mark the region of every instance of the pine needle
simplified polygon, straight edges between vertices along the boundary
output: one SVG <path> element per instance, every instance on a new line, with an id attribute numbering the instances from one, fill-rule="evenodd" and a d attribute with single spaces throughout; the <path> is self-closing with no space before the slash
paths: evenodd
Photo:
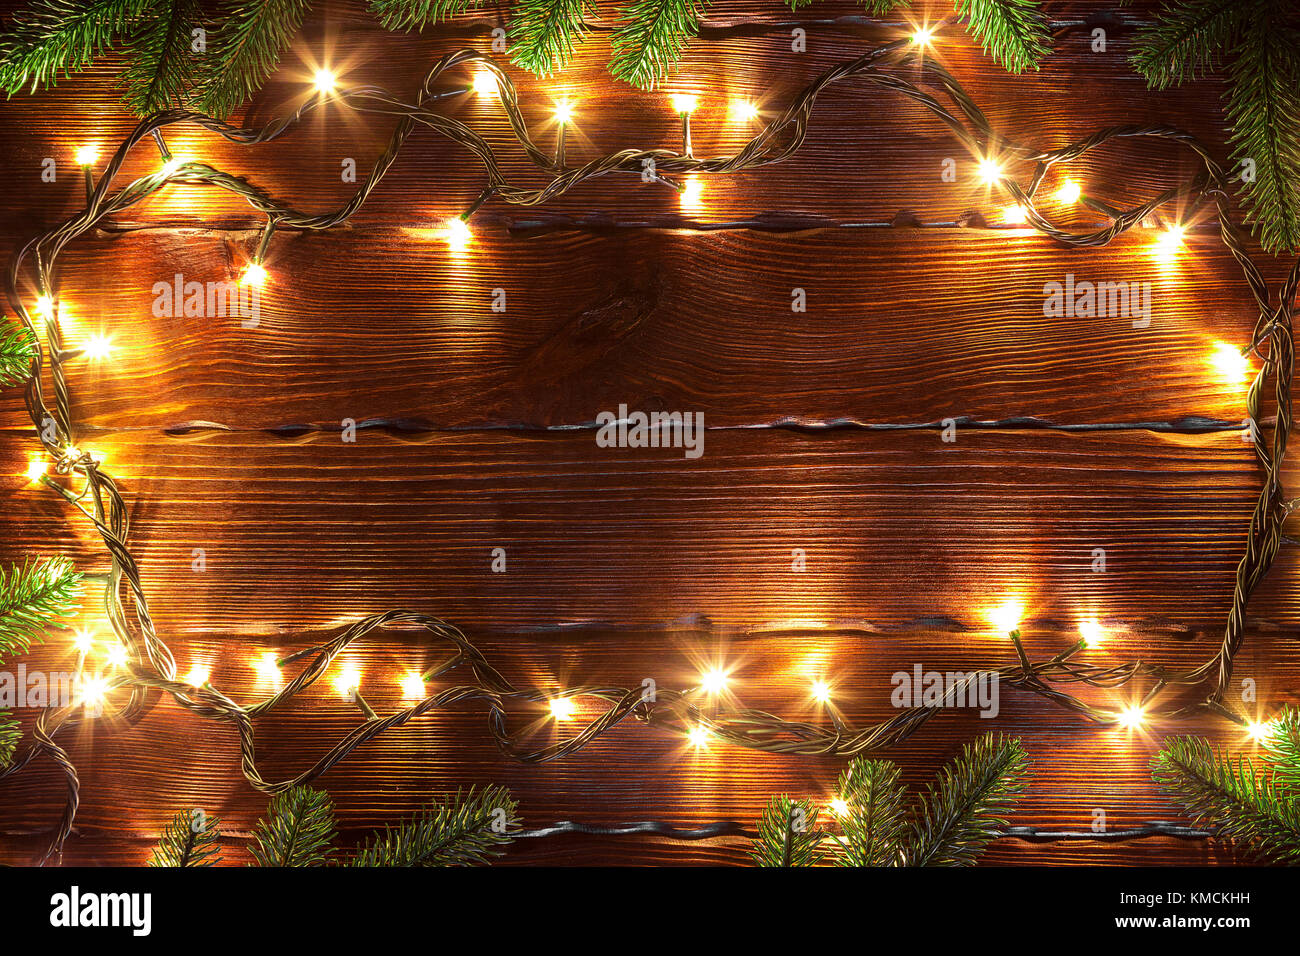
<path id="1" fill-rule="evenodd" d="M 651 89 L 681 57 L 689 38 L 697 32 L 701 4 L 695 0 L 637 0 L 620 10 L 620 19 L 626 23 L 611 36 L 611 46 L 614 54 L 609 70 L 612 75 L 644 89 Z"/>
<path id="2" fill-rule="evenodd" d="M 983 44 L 983 48 L 1010 72 L 1018 73 L 1037 68 L 1042 59 L 1050 52 L 1051 44 L 1046 18 L 1038 7 L 1037 0 L 956 0 L 956 11 L 969 22 L 970 27 Z"/>
<path id="3" fill-rule="evenodd" d="M 1220 837 L 1238 845 L 1255 858 L 1268 862 L 1300 864 L 1300 802 L 1290 799 L 1265 777 L 1257 774 L 1250 761 L 1239 757 L 1236 762 L 1213 751 L 1208 741 L 1201 738 L 1182 737 L 1169 740 L 1152 761 L 1152 778 L 1173 797 L 1198 824 L 1214 827 Z"/>
<path id="4" fill-rule="evenodd" d="M 71 613 L 81 592 L 81 576 L 67 558 L 56 557 L 48 559 L 28 559 L 22 566 L 12 565 L 8 573 L 0 566 L 0 659 L 7 655 L 25 653 L 33 640 L 37 640 L 41 632 Z"/>
<path id="5" fill-rule="evenodd" d="M 421 29 L 426 25 L 448 20 L 473 8 L 478 8 L 484 0 L 371 0 L 370 9 L 389 30 L 406 30 Z"/>
<path id="6" fill-rule="evenodd" d="M 59 75 L 69 76 L 86 68 L 96 57 L 122 40 L 139 19 L 147 15 L 158 0 L 36 0 L 28 10 L 17 15 L 6 35 L 0 38 L 0 89 L 11 95 L 29 89 L 33 92 L 47 85 L 55 85 Z"/>
<path id="7" fill-rule="evenodd" d="M 816 828 L 818 812 L 809 799 L 794 800 L 785 795 L 771 797 L 759 820 L 757 836 L 752 843 L 750 854 L 756 865 L 762 867 L 803 867 L 816 865 L 823 857 L 818 848 L 824 834 Z"/>
<path id="8" fill-rule="evenodd" d="M 1138 30 L 1134 38 L 1135 52 L 1131 58 L 1132 63 L 1153 88 L 1166 88 L 1206 74 L 1212 69 L 1216 57 L 1239 42 L 1244 28 L 1256 11 L 1257 0 L 1188 0 L 1181 4 L 1166 4 L 1155 22 Z"/>
<path id="9" fill-rule="evenodd" d="M 0 710 L 0 769 L 7 767 L 11 761 L 18 742 L 22 738 L 18 723 L 13 718 L 10 712 L 5 710 Z"/>
<path id="10" fill-rule="evenodd" d="M 913 837 L 907 860 L 908 866 L 969 866 L 1005 823 L 998 811 L 1020 794 L 1028 771 L 1027 755 L 1017 740 L 990 733 L 965 746 L 959 756 L 942 769 L 936 781 L 928 786 L 921 812 L 913 825 Z"/>
<path id="11" fill-rule="evenodd" d="M 13 386 L 26 381 L 32 374 L 31 364 L 36 352 L 35 339 L 27 328 L 6 323 L 0 333 L 0 386 Z"/>
<path id="12" fill-rule="evenodd" d="M 203 60 L 204 65 L 195 99 L 196 108 L 219 117 L 227 116 L 252 96 L 275 69 L 281 55 L 299 29 L 312 0 L 244 0 L 229 10 L 228 15 L 212 33 L 209 51 Z"/>
<path id="13" fill-rule="evenodd" d="M 864 867 L 899 866 L 903 859 L 908 822 L 905 811 L 906 789 L 901 785 L 899 768 L 893 761 L 859 758 L 854 759 L 840 777 L 837 787 L 838 796 L 847 803 L 848 811 L 841 819 L 844 853 L 837 861 L 843 866 Z"/>
<path id="14" fill-rule="evenodd" d="M 1274 720 L 1272 732 L 1266 740 L 1265 745 L 1273 760 L 1273 780 L 1280 790 L 1286 790 L 1289 798 L 1300 799 L 1300 709 L 1288 706 Z"/>
<path id="15" fill-rule="evenodd" d="M 333 804 L 327 793 L 298 785 L 273 799 L 264 818 L 260 821 L 254 833 L 256 843 L 249 849 L 258 867 L 308 867 L 324 864 L 335 836 Z"/>
<path id="16" fill-rule="evenodd" d="M 519 66 L 539 75 L 547 75 L 566 66 L 573 53 L 575 41 L 579 41 L 584 34 L 583 16 L 589 0 L 516 0 L 510 23 L 512 60 Z"/>
<path id="17" fill-rule="evenodd" d="M 487 863 L 512 841 L 519 822 L 517 807 L 508 790 L 502 787 L 489 787 L 477 793 L 472 788 L 462 797 L 459 791 L 444 802 L 436 801 L 407 822 L 377 832 L 359 848 L 351 865 L 360 867 L 403 867 L 462 866 Z"/>
<path id="18" fill-rule="evenodd" d="M 152 867 L 210 867 L 220 862 L 219 819 L 215 817 L 207 817 L 201 810 L 191 809 L 179 812 L 169 824 L 155 848 L 148 865 Z"/>
<path id="19" fill-rule="evenodd" d="M 119 77 L 119 84 L 126 88 L 124 103 L 141 116 L 182 105 L 193 85 L 196 72 L 196 59 L 191 47 L 200 12 L 197 0 L 171 0 L 157 8 L 155 18 L 141 25 L 132 35 L 126 49 L 127 65 Z"/>

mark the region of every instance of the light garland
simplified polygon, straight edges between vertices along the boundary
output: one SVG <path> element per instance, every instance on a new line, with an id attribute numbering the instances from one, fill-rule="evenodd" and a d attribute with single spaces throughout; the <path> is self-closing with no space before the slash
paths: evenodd
<path id="1" fill-rule="evenodd" d="M 1213 202 L 1223 242 L 1238 262 L 1260 311 L 1248 348 L 1262 363 L 1247 394 L 1247 414 L 1257 422 L 1265 381 L 1273 376 L 1278 413 L 1271 444 L 1254 432 L 1254 446 L 1266 478 L 1253 514 L 1221 649 L 1201 667 L 1178 673 L 1143 661 L 1106 665 L 1078 663 L 1073 656 L 1101 638 L 1101 627 L 1092 621 L 1075 644 L 1042 662 L 1029 661 L 1018 628 L 1025 607 L 1012 598 L 991 613 L 996 627 L 1009 636 L 1016 660 L 949 686 L 939 707 L 958 699 L 970 682 L 994 675 L 1098 723 L 1135 728 L 1156 718 L 1174 720 L 1209 710 L 1246 726 L 1248 720 L 1223 706 L 1235 655 L 1243 643 L 1246 602 L 1275 557 L 1286 509 L 1279 474 L 1291 423 L 1290 396 L 1294 355 L 1291 321 L 1300 261 L 1290 270 L 1273 307 L 1264 278 L 1248 257 L 1230 216 L 1227 174 L 1189 133 L 1164 125 L 1114 126 L 1059 149 L 1043 152 L 1003 138 L 945 68 L 918 55 L 934 37 L 928 28 L 841 64 L 820 75 L 779 115 L 732 155 L 700 159 L 692 155 L 690 117 L 698 100 L 686 93 L 672 103 L 684 126 L 682 151 L 625 149 L 574 167 L 565 161 L 564 132 L 575 119 L 571 101 L 556 104 L 557 150 L 551 156 L 536 145 L 520 110 L 514 84 L 489 57 L 469 49 L 446 55 L 432 67 L 413 105 L 375 87 L 339 88 L 335 75 L 324 69 L 315 76 L 316 95 L 290 116 L 246 130 L 184 109 L 162 112 L 142 121 L 114 153 L 96 183 L 93 146 L 77 153 L 87 181 L 87 208 L 22 248 L 7 272 L 8 295 L 25 326 L 35 334 L 35 314 L 45 325 L 55 410 L 46 407 L 41 372 L 46 351 L 38 346 L 26 395 L 29 413 L 57 475 L 86 479 L 78 494 L 51 478 L 44 459 L 34 459 L 28 477 L 57 491 L 95 526 L 112 559 L 105 602 L 116 641 L 114 674 L 87 678 L 78 704 L 42 711 L 33 730 L 35 742 L 0 775 L 15 775 L 39 755 L 49 755 L 66 777 L 69 799 L 47 856 L 57 851 L 70 831 L 79 801 L 79 778 L 57 735 L 100 713 L 116 690 L 130 690 L 110 717 L 126 724 L 140 716 L 148 690 L 161 690 L 196 716 L 232 725 L 240 737 L 243 774 L 257 790 L 275 795 L 319 776 L 367 740 L 442 707 L 475 699 L 488 707 L 488 728 L 502 751 L 523 762 L 543 762 L 578 751 L 630 716 L 681 733 L 698 750 L 720 741 L 772 753 L 843 756 L 875 751 L 905 739 L 939 709 L 930 705 L 910 707 L 866 729 L 847 728 L 830 707 L 830 684 L 814 681 L 810 695 L 825 708 L 831 727 L 784 719 L 752 709 L 700 705 L 699 695 L 720 696 L 727 686 L 725 670 L 707 673 L 700 688 L 688 690 L 580 686 L 549 693 L 514 687 L 454 626 L 423 614 L 396 610 L 362 619 L 331 640 L 279 659 L 268 651 L 253 663 L 272 696 L 254 705 L 237 704 L 212 686 L 202 664 L 179 680 L 172 652 L 157 635 L 129 540 L 129 510 L 103 461 L 75 446 L 64 361 L 80 353 L 65 351 L 51 275 L 65 244 L 172 183 L 211 185 L 238 195 L 267 217 L 260 243 L 240 281 L 262 285 L 269 279 L 263 261 L 272 238 L 279 229 L 326 230 L 347 221 L 379 183 L 417 122 L 467 148 L 483 164 L 489 183 L 469 210 L 448 222 L 446 238 L 454 249 L 465 250 L 472 240 L 468 221 L 479 206 L 494 199 L 525 206 L 542 204 L 584 181 L 615 173 L 644 175 L 687 196 L 706 176 L 765 166 L 787 159 L 801 146 L 816 98 L 829 85 L 854 76 L 913 99 L 935 114 L 976 158 L 982 179 L 1006 192 L 1027 225 L 1070 246 L 1099 246 L 1139 224 L 1165 204 L 1196 196 L 1185 221 L 1192 221 L 1201 202 Z M 362 112 L 400 117 L 393 138 L 353 197 L 333 213 L 311 215 L 283 205 L 244 180 L 195 160 L 172 158 L 161 133 L 168 126 L 190 122 L 241 145 L 275 140 L 326 101 Z M 259 774 L 254 723 L 320 680 L 347 647 L 390 625 L 418 626 L 453 649 L 449 660 L 428 672 L 401 678 L 402 691 L 419 702 L 381 718 L 361 696 L 362 674 L 348 666 L 334 677 L 335 689 L 359 708 L 365 719 L 309 768 L 289 780 L 267 781 Z M 1066 184 L 1061 202 L 1079 201 L 1111 218 L 1107 227 L 1078 235 L 1058 227 L 1038 210 L 1033 198 L 1052 166 L 1077 159 L 1111 140 L 1138 137 L 1166 138 L 1195 151 L 1205 168 L 1193 178 L 1134 208 L 1118 211 Z M 465 94 L 498 96 L 521 148 L 550 181 L 533 189 L 506 180 L 489 143 L 465 124 L 430 107 L 441 99 Z M 556 743 L 528 751 L 507 728 L 508 703 L 547 708 L 557 723 L 573 720 L 577 699 L 604 701 L 608 709 Z M 1052 685 L 1076 683 L 1104 689 L 1124 686 L 1139 676 L 1155 682 L 1141 701 L 1121 709 L 1096 707 Z M 110 192 L 128 153 L 146 137 L 156 142 L 164 163 L 158 171 Z M 893 58 L 900 67 L 912 63 L 954 103 L 951 111 L 932 93 L 877 66 Z M 463 664 L 474 680 L 426 695 L 426 685 Z M 1156 707 L 1169 689 L 1191 690 L 1209 684 L 1204 700 Z M 436 93 L 434 87 L 447 71 L 477 65 L 472 81 Z M 20 275 L 31 257 L 39 296 L 29 310 L 20 291 Z M 1035 169 L 1025 189 L 1005 169 L 1028 163 Z M 1181 223 L 1161 242 L 1164 253 L 1183 244 Z M 285 668 L 302 660 L 306 664 L 286 682 Z"/>

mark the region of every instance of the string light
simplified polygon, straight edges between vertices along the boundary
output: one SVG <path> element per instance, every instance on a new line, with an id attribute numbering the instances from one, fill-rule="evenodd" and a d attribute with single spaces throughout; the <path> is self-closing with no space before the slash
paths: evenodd
<path id="1" fill-rule="evenodd" d="M 697 177 L 690 177 L 685 180 L 680 195 L 681 204 L 685 207 L 690 208 L 696 207 L 700 204 L 703 190 L 703 181 Z"/>
<path id="2" fill-rule="evenodd" d="M 200 665 L 195 664 L 191 669 L 182 679 L 184 683 L 196 688 L 201 687 L 208 683 L 211 676 L 210 668 Z"/>
<path id="3" fill-rule="evenodd" d="M 127 667 L 129 659 L 129 653 L 125 645 L 119 642 L 112 645 L 108 650 L 106 654 L 107 663 L 111 666 L 118 669 Z"/>
<path id="4" fill-rule="evenodd" d="M 1183 247 L 1186 229 L 1182 224 L 1176 224 L 1168 227 L 1162 235 L 1158 237 L 1153 246 L 1153 250 L 1156 257 L 1164 261 L 1168 261 L 1174 258 Z"/>
<path id="5" fill-rule="evenodd" d="M 93 634 L 85 630 L 80 630 L 75 636 L 73 640 L 73 645 L 77 652 L 83 656 L 89 654 L 93 648 L 94 644 Z"/>
<path id="6" fill-rule="evenodd" d="M 50 296 L 46 295 L 41 295 L 36 301 L 34 309 L 37 314 L 45 318 L 49 318 L 53 316 L 54 312 L 54 303 Z"/>
<path id="7" fill-rule="evenodd" d="M 261 681 L 277 686 L 281 684 L 283 677 L 276 653 L 271 652 L 265 652 L 253 661 L 253 666 Z"/>
<path id="8" fill-rule="evenodd" d="M 918 46 L 926 47 L 930 45 L 934 34 L 934 30 L 930 28 L 918 28 L 911 36 L 912 43 Z"/>
<path id="9" fill-rule="evenodd" d="M 106 359 L 110 356 L 113 346 L 110 338 L 101 335 L 90 338 L 82 350 L 86 357 L 93 360 L 101 360 Z"/>
<path id="10" fill-rule="evenodd" d="M 361 684 L 361 674 L 354 666 L 346 666 L 334 679 L 333 683 L 337 693 L 345 699 L 350 699 L 356 696 Z"/>
<path id="11" fill-rule="evenodd" d="M 84 167 L 88 167 L 94 164 L 98 157 L 98 148 L 90 144 L 79 147 L 76 151 L 75 157 L 78 166 Z"/>
<path id="12" fill-rule="evenodd" d="M 43 457 L 34 457 L 30 459 L 26 472 L 27 481 L 34 482 L 39 481 L 47 472 L 47 464 Z"/>
<path id="13" fill-rule="evenodd" d="M 499 95 L 499 86 L 496 76 L 491 70 L 481 70 L 475 74 L 472 84 L 472 88 L 478 95 L 489 96 Z"/>
<path id="14" fill-rule="evenodd" d="M 1103 627 L 1094 619 L 1087 619 L 1079 622 L 1078 628 L 1081 638 L 1087 647 L 1095 647 L 1099 645 L 1104 634 Z"/>
<path id="15" fill-rule="evenodd" d="M 554 115 L 557 122 L 563 126 L 571 123 L 574 116 L 574 106 L 572 102 L 568 100 L 561 100 L 556 103 L 554 109 Z"/>
<path id="16" fill-rule="evenodd" d="M 1118 722 L 1123 726 L 1130 729 L 1136 729 L 1142 726 L 1145 719 L 1145 712 L 1143 708 L 1139 706 L 1130 706 L 1118 714 Z"/>
<path id="17" fill-rule="evenodd" d="M 1011 599 L 986 611 L 986 617 L 995 627 L 999 631 L 1008 633 L 1017 630 L 1023 616 L 1024 610 L 1024 603 Z"/>
<path id="18" fill-rule="evenodd" d="M 702 675 L 700 686 L 706 693 L 715 694 L 722 693 L 726 688 L 728 678 L 726 673 L 723 670 L 715 668 Z"/>
<path id="19" fill-rule="evenodd" d="M 978 168 L 978 172 L 979 178 L 987 184 L 991 184 L 1001 179 L 1005 175 L 1001 166 L 999 163 L 990 158 L 984 158 L 979 161 Z"/>
<path id="20" fill-rule="evenodd" d="M 671 99 L 672 107 L 676 113 L 683 115 L 691 113 L 698 107 L 698 97 L 691 94 L 672 94 Z"/>
<path id="21" fill-rule="evenodd" d="M 1250 365 L 1248 360 L 1239 349 L 1226 342 L 1219 341 L 1214 344 L 1210 359 L 1211 363 L 1220 378 L 1230 384 L 1240 384 L 1248 378 L 1250 370 Z"/>
<path id="22" fill-rule="evenodd" d="M 847 801 L 840 797 L 833 797 L 828 804 L 828 808 L 834 815 L 842 817 L 848 815 L 850 809 Z"/>
<path id="23" fill-rule="evenodd" d="M 687 735 L 689 744 L 697 749 L 703 749 L 707 747 L 710 737 L 709 731 L 704 726 L 696 725 L 690 729 Z"/>
<path id="24" fill-rule="evenodd" d="M 1004 223 L 1014 225 L 1018 225 L 1027 223 L 1029 218 L 1027 207 L 1022 204 L 1017 204 L 1003 209 L 1002 214 Z"/>
<path id="25" fill-rule="evenodd" d="M 455 251 L 464 251 L 470 243 L 472 235 L 468 225 L 463 219 L 458 217 L 447 221 L 447 238 L 450 248 Z"/>
<path id="26" fill-rule="evenodd" d="M 1055 196 L 1062 204 L 1072 204 L 1078 202 L 1082 195 L 1082 190 L 1079 184 L 1072 180 L 1067 180 L 1060 188 Z"/>
<path id="27" fill-rule="evenodd" d="M 194 161 L 191 157 L 185 156 L 174 156 L 167 160 L 161 168 L 162 175 L 170 176 L 186 164 Z"/>
<path id="28" fill-rule="evenodd" d="M 99 676 L 91 678 L 84 678 L 80 681 L 81 689 L 81 702 L 86 709 L 96 709 L 102 706 L 105 702 L 108 689 L 108 680 Z"/>
<path id="29" fill-rule="evenodd" d="M 1258 722 L 1251 721 L 1247 727 L 1248 733 L 1251 738 L 1256 741 L 1264 741 L 1272 737 L 1275 733 L 1275 729 L 1273 721 Z"/>
<path id="30" fill-rule="evenodd" d="M 563 697 L 551 699 L 549 703 L 550 712 L 552 717 L 557 720 L 568 720 L 573 718 L 575 710 L 573 698 Z"/>
<path id="31" fill-rule="evenodd" d="M 266 283 L 268 276 L 267 270 L 258 262 L 252 262 L 245 269 L 241 277 L 241 283 L 247 285 L 257 287 L 262 287 Z"/>
<path id="32" fill-rule="evenodd" d="M 743 99 L 737 99 L 732 102 L 731 106 L 730 115 L 736 120 L 746 122 L 752 121 L 758 118 L 759 114 L 759 109 L 757 105 L 751 101 Z"/>
<path id="33" fill-rule="evenodd" d="M 811 694 L 814 699 L 823 704 L 829 702 L 831 695 L 831 691 L 829 686 L 824 680 L 817 680 L 813 682 Z"/>
<path id="34" fill-rule="evenodd" d="M 317 92 L 324 93 L 330 93 L 334 91 L 336 86 L 336 76 L 332 71 L 322 68 L 315 71 L 313 81 L 314 87 Z"/>

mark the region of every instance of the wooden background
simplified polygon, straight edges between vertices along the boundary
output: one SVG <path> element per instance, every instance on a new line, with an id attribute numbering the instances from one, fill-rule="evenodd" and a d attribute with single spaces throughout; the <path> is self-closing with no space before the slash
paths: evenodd
<path id="1" fill-rule="evenodd" d="M 1140 229 L 1103 250 L 1070 250 L 998 222 L 1005 201 L 970 183 L 971 161 L 930 116 L 902 100 L 849 81 L 823 95 L 801 154 L 778 167 L 708 181 L 698 209 L 633 179 L 590 183 L 542 209 L 482 208 L 471 249 L 457 255 L 423 230 L 464 209 L 482 187 L 482 171 L 445 140 L 419 132 L 353 222 L 327 234 L 278 236 L 258 329 L 219 319 L 151 317 L 153 281 L 233 278 L 254 248 L 259 221 L 231 199 L 180 186 L 67 250 L 59 280 L 68 337 L 111 334 L 112 362 L 72 366 L 71 383 L 82 445 L 103 456 L 131 503 L 133 542 L 160 631 L 181 664 L 210 663 L 216 685 L 237 699 L 257 699 L 252 657 L 306 646 L 361 616 L 400 606 L 456 622 L 517 683 L 694 684 L 700 661 L 726 660 L 745 704 L 811 719 L 808 680 L 828 675 L 845 719 L 861 723 L 889 716 L 890 673 L 914 666 L 967 670 L 1013 659 L 982 613 L 1009 591 L 1025 599 L 1030 653 L 1043 658 L 1075 640 L 1080 618 L 1102 618 L 1112 635 L 1090 658 L 1196 665 L 1217 648 L 1260 474 L 1240 434 L 1244 387 L 1218 377 L 1206 359 L 1215 341 L 1243 342 L 1255 319 L 1241 276 L 1209 228 L 1196 230 L 1180 260 L 1162 268 L 1148 254 L 1154 231 Z M 629 723 L 577 756 L 543 766 L 518 766 L 495 751 L 481 709 L 467 706 L 382 737 L 318 781 L 337 800 L 344 845 L 435 795 L 472 783 L 510 785 L 528 826 L 656 820 L 677 826 L 753 820 L 775 792 L 829 797 L 841 763 L 720 748 L 689 754 L 678 739 Z M 1055 53 L 1038 74 L 1007 76 L 956 29 L 941 37 L 940 55 L 1003 131 L 1051 147 L 1113 122 L 1176 122 L 1227 151 L 1218 82 L 1153 94 L 1125 63 L 1133 33 L 1151 7 L 1051 2 Z M 235 735 L 160 701 L 136 726 L 72 739 L 84 797 L 66 862 L 139 864 L 173 813 L 195 805 L 221 817 L 234 863 L 266 802 L 239 775 Z M 1022 736 L 1035 772 L 1013 824 L 1085 830 L 1102 808 L 1112 829 L 1178 815 L 1150 783 L 1147 764 L 1165 734 L 1196 729 L 1233 748 L 1247 744 L 1221 722 L 1132 732 L 1098 728 L 1009 689 L 997 720 L 942 713 L 891 755 L 918 786 L 971 735 L 994 728 Z M 905 29 L 867 20 L 853 3 L 818 3 L 794 14 L 776 2 L 711 3 L 705 28 L 663 90 L 698 92 L 697 153 L 732 151 L 748 133 L 725 109 L 739 95 L 775 111 L 819 71 Z M 106 154 L 130 129 L 107 62 L 49 92 L 1 107 L 5 254 L 81 204 L 72 150 L 92 141 Z M 247 115 L 260 121 L 293 107 L 312 59 L 328 48 L 346 83 L 379 83 L 407 98 L 435 57 L 465 44 L 485 49 L 502 13 L 491 8 L 423 36 L 385 34 L 358 4 L 323 4 Z M 346 157 L 366 171 L 392 126 L 333 108 L 276 144 L 242 149 L 190 131 L 169 136 L 173 149 L 238 173 L 306 210 L 330 210 L 351 192 L 339 175 Z M 542 124 L 560 94 L 578 98 L 572 162 L 626 146 L 675 146 L 678 126 L 664 95 L 640 93 L 608 78 L 607 19 L 562 76 L 542 82 L 513 70 L 527 115 Z M 3 393 L 3 559 L 63 552 L 91 573 L 107 565 L 84 521 L 21 477 L 34 446 L 18 390 Z M 1236 678 L 1257 681 L 1261 713 L 1297 698 L 1296 552 L 1286 547 L 1255 603 Z M 507 856 L 516 863 L 742 863 L 744 840 L 570 837 L 523 840 Z M 259 727 L 267 777 L 296 774 L 359 719 L 326 685 Z M 1191 863 L 1234 859 L 1204 842 L 1151 838 L 1128 842 L 998 840 L 989 863 Z M 0 863 L 33 860 L 59 815 L 63 783 L 47 761 L 0 785 Z M 1153 323 L 1140 332 L 1126 319 L 1043 319 L 1042 285 L 1065 277 L 1153 282 Z M 1173 148 L 1123 144 L 1071 173 L 1114 203 L 1139 201 L 1193 170 Z M 591 422 L 618 407 L 704 412 L 705 453 L 597 448 Z M 410 632 L 395 631 L 346 655 L 378 710 L 400 705 L 395 676 L 441 658 Z M 492 101 L 468 97 L 449 107 L 502 147 L 510 173 L 535 182 Z M 70 645 L 56 636 L 31 661 L 66 662 Z M 942 443 L 936 421 L 962 420 L 956 443 Z M 93 596 L 78 625 L 105 630 Z M 42 158 L 58 160 L 59 182 L 40 182 Z M 945 157 L 959 160 L 960 182 L 940 182 Z M 355 444 L 339 440 L 342 419 L 362 423 Z M 507 549 L 508 573 L 489 572 L 495 547 Z M 790 312 L 792 288 L 807 290 L 807 313 Z M 808 52 L 790 51 L 793 28 L 807 29 Z M 1107 52 L 1089 49 L 1094 26 L 1108 31 Z M 1108 551 L 1106 573 L 1090 569 L 1096 547 Z M 206 550 L 206 572 L 190 570 L 193 548 Z M 507 290 L 507 312 L 489 308 L 496 288 Z M 142 148 L 131 172 L 157 164 Z M 1274 281 L 1287 263 L 1263 258 Z"/>

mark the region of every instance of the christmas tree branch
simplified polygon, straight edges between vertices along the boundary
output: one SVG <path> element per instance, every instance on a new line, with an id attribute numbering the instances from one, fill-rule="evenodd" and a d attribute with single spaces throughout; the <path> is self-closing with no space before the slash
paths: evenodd
<path id="1" fill-rule="evenodd" d="M 906 792 L 900 781 L 900 769 L 894 762 L 879 759 L 855 758 L 841 775 L 837 787 L 840 798 L 847 804 L 847 811 L 841 819 L 844 854 L 837 860 L 844 866 L 867 867 L 899 866 L 902 862 L 908 823 L 905 811 Z"/>
<path id="2" fill-rule="evenodd" d="M 31 333 L 24 327 L 7 324 L 0 331 L 0 386 L 12 386 L 26 381 L 31 376 L 31 364 L 36 352 L 36 342 Z"/>
<path id="3" fill-rule="evenodd" d="M 249 849 L 257 866 L 292 867 L 318 866 L 325 862 L 335 835 L 335 821 L 332 802 L 327 793 L 299 785 L 272 799 L 266 816 L 259 822 L 254 835 L 256 843 Z"/>
<path id="4" fill-rule="evenodd" d="M 813 866 L 821 860 L 819 845 L 824 835 L 816 829 L 817 811 L 809 800 L 794 800 L 784 794 L 772 798 L 765 808 L 758 823 L 758 833 L 751 846 L 750 855 L 758 867 L 798 867 Z"/>
<path id="5" fill-rule="evenodd" d="M 154 851 L 149 862 L 150 867 L 206 867 L 215 865 L 221 861 L 219 840 L 218 817 L 207 817 L 201 810 L 192 809 L 179 812 L 168 825 Z"/>
<path id="6" fill-rule="evenodd" d="M 375 834 L 360 847 L 352 865 L 366 867 L 456 866 L 486 863 L 512 841 L 512 834 L 518 827 L 517 804 L 504 787 L 489 787 L 476 793 L 472 788 L 462 797 L 459 791 L 444 802 L 436 802 L 408 821 Z"/>
<path id="7" fill-rule="evenodd" d="M 43 560 L 29 560 L 20 566 L 12 566 L 8 573 L 0 566 L 0 659 L 7 655 L 25 653 L 31 644 L 44 629 L 70 614 L 81 592 L 81 576 L 66 558 L 56 557 Z"/>

